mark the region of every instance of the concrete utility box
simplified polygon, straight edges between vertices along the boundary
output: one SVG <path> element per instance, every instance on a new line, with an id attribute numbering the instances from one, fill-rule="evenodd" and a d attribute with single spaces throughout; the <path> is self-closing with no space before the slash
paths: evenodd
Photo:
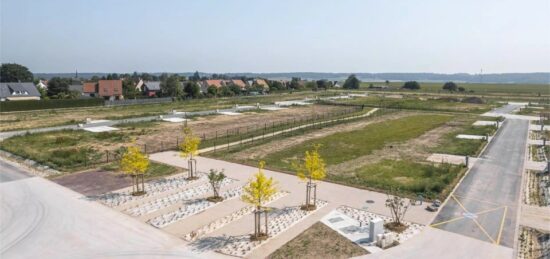
<path id="1" fill-rule="evenodd" d="M 376 237 L 380 234 L 384 234 L 384 223 L 383 219 L 378 218 L 374 218 L 376 219 L 371 220 L 369 224 L 369 236 L 371 239 L 371 241 L 376 241 Z"/>
<path id="2" fill-rule="evenodd" d="M 395 240 L 395 238 L 394 233 L 389 233 L 385 234 L 381 234 L 378 241 L 376 243 L 377 246 L 384 249 L 393 245 Z"/>

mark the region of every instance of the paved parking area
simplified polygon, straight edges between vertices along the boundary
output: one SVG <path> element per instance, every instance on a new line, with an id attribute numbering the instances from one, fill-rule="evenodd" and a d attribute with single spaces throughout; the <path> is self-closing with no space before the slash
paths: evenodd
<path id="1" fill-rule="evenodd" d="M 507 119 L 493 141 L 489 145 L 484 153 L 454 192 L 439 213 L 431 226 L 492 243 L 509 247 L 513 247 L 517 218 L 518 206 L 526 147 L 527 135 L 529 122 L 525 120 Z"/>
<path id="2" fill-rule="evenodd" d="M 52 179 L 52 181 L 87 196 L 93 196 L 131 186 L 132 182 L 132 178 L 122 174 L 101 170 L 93 170 L 86 172 L 69 174 Z"/>

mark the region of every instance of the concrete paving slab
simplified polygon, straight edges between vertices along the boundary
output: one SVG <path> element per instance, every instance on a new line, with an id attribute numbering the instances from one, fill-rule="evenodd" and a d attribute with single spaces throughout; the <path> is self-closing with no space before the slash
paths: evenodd
<path id="1" fill-rule="evenodd" d="M 546 232 L 550 232 L 550 207 L 546 207 L 532 206 L 523 204 L 521 209 L 520 220 L 520 225 L 542 230 Z"/>
<path id="2" fill-rule="evenodd" d="M 529 145 L 533 145 L 542 146 L 544 142 L 545 141 L 538 139 L 540 140 L 537 140 L 529 139 L 528 142 Z M 547 140 L 545 144 L 546 146 L 550 145 L 550 140 Z"/>
<path id="3" fill-rule="evenodd" d="M 181 123 L 187 121 L 187 119 L 176 117 L 172 117 L 168 118 L 162 118 L 163 121 L 174 123 Z"/>
<path id="4" fill-rule="evenodd" d="M 354 258 L 363 258 L 367 259 L 376 258 L 385 259 L 402 258 L 406 259 L 431 258 L 459 259 L 470 258 L 510 259 L 513 259 L 513 249 L 511 248 L 495 245 L 472 238 L 430 227 L 426 227 L 424 231 L 419 234 L 415 237 L 402 244 L 379 253 L 376 253 Z"/>
<path id="5" fill-rule="evenodd" d="M 540 131 L 541 129 L 541 125 L 534 124 L 530 124 L 529 126 L 529 130 L 534 131 Z M 544 131 L 550 131 L 550 125 L 544 125 L 543 128 Z"/>
<path id="6" fill-rule="evenodd" d="M 198 258 L 197 254 L 190 252 L 184 241 L 165 233 L 125 215 L 110 209 L 97 203 L 86 200 L 82 195 L 39 177 L 24 179 L 0 184 L 0 203 L 2 210 L 0 214 L 0 235 L 2 239 L 0 246 L 0 257 L 5 258 L 95 258 L 130 257 L 134 258 L 175 257 Z M 207 255 L 213 258 L 220 257 L 213 253 Z"/>
<path id="7" fill-rule="evenodd" d="M 463 139 L 481 140 L 485 139 L 486 137 L 487 136 L 476 135 L 460 134 L 459 133 L 456 137 L 456 138 Z"/>
<path id="8" fill-rule="evenodd" d="M 547 162 L 528 161 L 526 161 L 525 165 L 525 169 L 530 170 L 532 170 L 541 171 L 545 169 L 547 165 Z"/>
<path id="9" fill-rule="evenodd" d="M 497 122 L 495 121 L 477 121 L 473 123 L 473 126 L 493 126 L 497 125 Z"/>
<path id="10" fill-rule="evenodd" d="M 99 126 L 95 127 L 85 127 L 82 129 L 91 132 L 97 133 L 104 132 L 115 131 L 120 129 L 108 126 Z"/>
<path id="11" fill-rule="evenodd" d="M 427 161 L 438 163 L 448 163 L 458 165 L 462 164 L 463 166 L 465 163 L 465 156 L 442 154 L 436 153 L 431 155 L 427 158 Z M 469 159 L 469 167 L 471 168 L 479 158 L 471 157 Z"/>

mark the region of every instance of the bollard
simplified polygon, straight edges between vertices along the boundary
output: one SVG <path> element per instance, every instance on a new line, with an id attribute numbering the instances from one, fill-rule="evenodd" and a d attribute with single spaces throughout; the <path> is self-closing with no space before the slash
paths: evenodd
<path id="1" fill-rule="evenodd" d="M 465 164 L 468 169 L 469 166 L 469 156 L 465 156 Z"/>

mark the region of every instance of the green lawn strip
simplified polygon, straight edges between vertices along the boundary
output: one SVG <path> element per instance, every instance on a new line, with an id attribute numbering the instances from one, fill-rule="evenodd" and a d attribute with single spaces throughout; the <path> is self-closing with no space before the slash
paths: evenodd
<path id="1" fill-rule="evenodd" d="M 311 140 L 288 149 L 271 154 L 263 158 L 269 167 L 281 169 L 281 170 L 292 171 L 292 161 L 303 156 L 305 151 L 311 149 L 313 144 L 321 144 L 320 153 L 328 166 L 338 164 L 362 156 L 370 154 L 375 150 L 383 148 L 387 143 L 399 142 L 408 140 L 417 137 L 430 130 L 438 127 L 451 120 L 454 117 L 445 115 L 416 115 L 407 117 L 368 125 L 361 129 L 347 132 L 338 133 L 318 139 Z"/>
<path id="2" fill-rule="evenodd" d="M 356 170 L 353 174 L 345 175 L 333 175 L 329 173 L 328 178 L 330 180 L 348 185 L 377 190 L 388 190 L 392 188 L 397 188 L 409 197 L 414 197 L 419 194 L 430 199 L 437 198 L 444 198 L 452 188 L 453 184 L 458 180 L 465 171 L 465 167 L 448 164 L 436 164 L 416 163 L 411 161 L 399 160 L 384 160 L 378 163 L 366 165 Z"/>
<path id="3" fill-rule="evenodd" d="M 434 153 L 438 153 L 455 155 L 470 156 L 476 156 L 480 153 L 487 141 L 483 140 L 469 139 L 462 139 L 456 138 L 457 135 L 462 134 L 473 135 L 490 136 L 494 134 L 497 128 L 493 126 L 470 126 L 464 126 L 462 129 L 448 133 L 444 136 L 442 142 L 436 147 L 431 150 Z"/>

